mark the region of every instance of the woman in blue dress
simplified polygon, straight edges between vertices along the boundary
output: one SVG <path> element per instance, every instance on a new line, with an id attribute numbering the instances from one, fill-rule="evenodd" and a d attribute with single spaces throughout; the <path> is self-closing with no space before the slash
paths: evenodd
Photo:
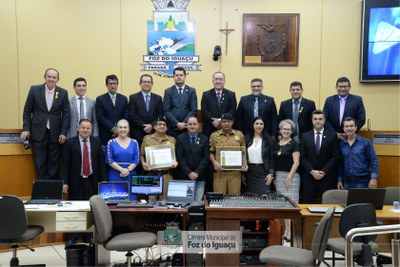
<path id="1" fill-rule="evenodd" d="M 135 167 L 139 164 L 140 158 L 140 152 L 138 142 L 134 139 L 129 138 L 129 132 L 130 130 L 128 121 L 124 119 L 117 122 L 117 131 L 118 135 L 116 138 L 109 140 L 107 146 L 106 159 L 106 163 L 110 166 L 108 176 L 109 181 L 128 181 L 130 189 L 131 181 L 131 176 L 136 174 Z"/>

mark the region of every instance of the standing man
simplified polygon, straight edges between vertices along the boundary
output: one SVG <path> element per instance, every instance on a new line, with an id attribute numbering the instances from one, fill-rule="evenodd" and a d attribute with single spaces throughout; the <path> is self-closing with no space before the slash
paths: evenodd
<path id="1" fill-rule="evenodd" d="M 293 133 L 295 139 L 299 144 L 301 135 L 305 132 L 313 130 L 313 127 L 311 118 L 312 116 L 312 112 L 316 109 L 315 102 L 302 97 L 303 90 L 302 83 L 297 81 L 295 81 L 290 84 L 290 88 L 289 90 L 292 98 L 282 102 L 280 106 L 278 118 L 278 123 L 286 119 L 290 119 L 294 122 L 296 127 Z"/>
<path id="2" fill-rule="evenodd" d="M 93 133 L 90 135 L 98 137 L 99 135 L 96 115 L 95 114 L 95 101 L 92 99 L 86 96 L 87 87 L 87 83 L 85 78 L 79 77 L 74 80 L 73 85 L 76 95 L 71 97 L 69 101 L 70 107 L 70 123 L 68 135 L 69 138 L 73 137 L 77 135 L 77 130 L 79 121 L 83 119 L 88 119 L 92 121 L 93 129 Z"/>
<path id="3" fill-rule="evenodd" d="M 168 133 L 173 136 L 175 136 L 187 130 L 187 121 L 190 116 L 197 116 L 197 97 L 195 89 L 185 84 L 186 76 L 186 71 L 183 67 L 178 67 L 173 70 L 173 78 L 175 83 L 172 87 L 165 89 L 163 101 L 163 110 L 168 122 Z"/>
<path id="4" fill-rule="evenodd" d="M 203 121 L 202 132 L 205 136 L 209 137 L 211 133 L 221 128 L 221 115 L 224 113 L 230 113 L 234 119 L 236 116 L 236 109 L 237 103 L 235 93 L 225 88 L 224 89 L 225 81 L 225 77 L 224 73 L 218 71 L 213 74 L 212 77 L 213 88 L 203 93 L 201 104 L 202 117 Z"/>
<path id="5" fill-rule="evenodd" d="M 195 201 L 202 201 L 205 189 L 205 185 L 209 171 L 209 138 L 198 132 L 199 124 L 196 117 L 193 116 L 188 118 L 187 124 L 188 132 L 180 134 L 177 138 L 176 154 L 179 165 L 179 170 L 184 180 L 191 180 L 196 181 Z"/>
<path id="6" fill-rule="evenodd" d="M 57 86 L 59 79 L 59 73 L 55 68 L 50 68 L 46 70 L 44 75 L 45 83 L 41 85 L 35 85 L 30 88 L 25 105 L 23 115 L 23 131 L 20 137 L 21 141 L 29 140 L 32 147 L 33 156 L 38 179 L 57 179 L 58 163 L 60 152 L 60 145 L 65 142 L 68 130 L 70 108 L 68 98 L 68 91 Z"/>
<path id="7" fill-rule="evenodd" d="M 116 75 L 112 74 L 107 76 L 105 80 L 108 92 L 96 98 L 96 115 L 99 126 L 99 135 L 104 152 L 108 141 L 112 138 L 116 137 L 117 133 L 116 123 L 122 119 L 128 119 L 128 111 L 127 98 L 123 95 L 117 93 L 118 85 L 118 79 Z"/>
<path id="8" fill-rule="evenodd" d="M 151 170 L 148 165 L 146 159 L 146 147 L 151 146 L 164 145 L 169 144 L 176 146 L 176 139 L 166 134 L 168 129 L 167 125 L 167 121 L 164 117 L 160 117 L 154 121 L 153 126 L 155 132 L 152 134 L 146 135 L 143 140 L 141 147 L 141 151 L 140 153 L 141 157 L 141 161 L 143 169 L 147 174 L 152 175 L 158 175 L 163 176 L 163 193 L 160 197 L 161 200 L 165 199 L 166 197 L 168 181 L 173 179 L 173 176 L 171 174 L 171 169 L 175 169 L 178 165 L 178 162 L 175 161 L 171 167 L 166 169 L 155 170 Z"/>
<path id="9" fill-rule="evenodd" d="M 240 100 L 237 111 L 237 129 L 241 131 L 245 136 L 249 133 L 252 126 L 251 123 L 255 117 L 260 116 L 263 120 L 268 134 L 274 137 L 276 136 L 278 125 L 277 109 L 273 98 L 262 94 L 263 86 L 263 82 L 260 78 L 255 78 L 251 80 L 251 88 L 252 94 L 245 96 L 243 96 Z"/>
<path id="10" fill-rule="evenodd" d="M 241 170 L 224 170 L 219 162 L 219 155 L 216 154 L 217 148 L 228 147 L 245 147 L 246 145 L 245 140 L 243 135 L 240 131 L 232 129 L 233 123 L 233 116 L 229 113 L 223 113 L 221 119 L 221 129 L 211 134 L 210 139 L 210 160 L 214 167 L 213 184 L 213 192 L 221 192 L 225 194 L 240 194 L 241 190 L 241 171 L 246 172 L 248 168 L 246 156 L 244 155 L 242 159 L 242 165 Z"/>
<path id="11" fill-rule="evenodd" d="M 304 133 L 301 138 L 300 148 L 301 162 L 303 168 L 302 181 L 303 185 L 302 189 L 303 199 L 303 203 L 316 203 L 318 193 L 321 197 L 325 191 L 336 188 L 337 182 L 337 166 L 340 155 L 339 147 L 339 143 L 335 133 L 324 130 L 325 119 L 323 111 L 319 110 L 315 110 L 312 114 L 312 118 L 313 130 Z"/>
<path id="12" fill-rule="evenodd" d="M 64 181 L 63 192 L 68 194 L 69 200 L 88 200 L 93 195 L 97 194 L 98 182 L 101 181 L 106 180 L 106 168 L 101 143 L 99 139 L 91 136 L 92 128 L 92 124 L 90 120 L 86 119 L 81 119 L 77 128 L 79 135 L 68 139 L 63 149 L 62 156 L 60 175 Z M 67 242 L 67 246 L 76 243 L 79 237 L 78 233 L 69 234 L 69 241 Z M 91 243 L 91 234 L 84 234 L 84 242 Z"/>
<path id="13" fill-rule="evenodd" d="M 362 128 L 366 121 L 366 113 L 362 97 L 355 95 L 349 94 L 351 87 L 350 80 L 346 77 L 342 77 L 337 80 L 336 85 L 337 95 L 334 95 L 327 98 L 323 110 L 326 117 L 326 129 L 337 133 L 337 137 L 341 139 L 345 139 L 345 135 L 343 131 L 343 119 L 347 117 L 351 117 L 355 119 L 358 130 Z"/>
<path id="14" fill-rule="evenodd" d="M 342 155 L 342 160 L 340 163 L 338 183 L 337 188 L 339 189 L 362 188 L 377 188 L 378 170 L 378 160 L 371 142 L 367 139 L 356 134 L 357 129 L 356 120 L 353 118 L 349 117 L 344 119 L 343 123 L 344 131 L 346 138 L 340 142 L 340 148 Z"/>
<path id="15" fill-rule="evenodd" d="M 163 116 L 162 104 L 162 100 L 161 96 L 151 92 L 153 84 L 153 77 L 148 74 L 143 74 L 140 78 L 139 84 L 141 88 L 140 92 L 130 95 L 129 100 L 129 119 L 132 129 L 131 136 L 137 140 L 140 146 L 143 140 L 144 136 L 153 132 L 153 128 L 152 123 L 158 118 Z"/>

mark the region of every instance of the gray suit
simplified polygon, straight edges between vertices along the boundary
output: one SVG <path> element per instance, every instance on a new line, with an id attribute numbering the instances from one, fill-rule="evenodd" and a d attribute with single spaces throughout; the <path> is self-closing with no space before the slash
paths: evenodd
<path id="1" fill-rule="evenodd" d="M 77 136 L 77 127 L 79 123 L 79 119 L 78 106 L 76 106 L 81 104 L 77 102 L 76 96 L 72 96 L 69 101 L 70 107 L 70 125 L 68 133 L 69 138 Z M 95 100 L 91 99 L 86 96 L 85 98 L 86 104 L 87 119 L 91 120 L 93 126 L 91 135 L 97 137 L 99 136 L 97 120 L 95 110 Z"/>

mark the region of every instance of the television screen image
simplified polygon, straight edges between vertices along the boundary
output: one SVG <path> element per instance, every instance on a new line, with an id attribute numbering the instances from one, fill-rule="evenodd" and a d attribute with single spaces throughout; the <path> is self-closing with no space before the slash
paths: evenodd
<path id="1" fill-rule="evenodd" d="M 131 185 L 131 192 L 132 194 L 153 195 L 162 195 L 163 191 L 163 177 L 161 176 L 132 176 Z"/>
<path id="2" fill-rule="evenodd" d="M 361 82 L 368 82 L 400 81 L 400 5 L 398 0 L 364 0 L 363 23 L 361 55 Z"/>

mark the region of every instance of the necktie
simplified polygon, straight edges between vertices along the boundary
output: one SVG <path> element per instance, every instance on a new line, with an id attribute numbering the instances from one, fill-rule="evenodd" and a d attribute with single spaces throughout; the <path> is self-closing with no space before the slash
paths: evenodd
<path id="1" fill-rule="evenodd" d="M 259 116 L 258 109 L 259 109 L 258 104 L 258 97 L 255 97 L 254 108 L 254 118 Z"/>
<path id="2" fill-rule="evenodd" d="M 219 91 L 216 95 L 218 104 L 222 103 L 221 102 L 221 94 Z"/>
<path id="3" fill-rule="evenodd" d="M 149 98 L 149 94 L 146 94 L 145 97 L 145 102 L 146 110 L 149 111 L 149 109 L 150 105 L 149 107 L 150 102 Z"/>
<path id="4" fill-rule="evenodd" d="M 183 98 L 183 88 L 178 88 L 178 93 L 180 105 L 182 106 Z M 182 108 L 180 108 L 180 117 L 179 119 L 181 123 L 183 119 L 183 117 Z"/>
<path id="5" fill-rule="evenodd" d="M 317 153 L 318 154 L 319 154 L 320 148 L 320 134 L 322 133 L 318 132 L 315 134 L 317 134 L 315 144 L 316 149 Z"/>
<path id="6" fill-rule="evenodd" d="M 89 155 L 87 143 L 87 141 L 85 138 L 83 141 L 83 160 L 82 164 L 83 170 L 83 176 L 87 176 L 86 177 L 90 175 L 90 170 Z"/>
<path id="7" fill-rule="evenodd" d="M 85 118 L 84 102 L 82 101 L 84 101 L 83 97 L 79 97 L 80 102 L 80 106 L 79 119 L 80 120 Z"/>
<path id="8" fill-rule="evenodd" d="M 340 121 L 340 125 L 342 124 L 343 116 L 344 115 L 345 103 L 346 99 L 341 97 L 340 98 L 340 118 L 339 116 Z"/>
<path id="9" fill-rule="evenodd" d="M 191 136 L 191 144 L 194 145 L 195 143 L 195 137 L 193 136 Z"/>
<path id="10" fill-rule="evenodd" d="M 114 107 L 116 103 L 116 96 L 114 95 L 112 95 L 112 101 Z"/>
<path id="11" fill-rule="evenodd" d="M 179 97 L 182 102 L 183 96 L 183 88 L 178 88 L 179 92 Z"/>
<path id="12" fill-rule="evenodd" d="M 294 102 L 294 107 L 293 114 L 292 118 L 293 116 L 293 121 L 295 125 L 296 129 L 295 128 L 296 137 L 298 134 L 298 125 L 299 109 L 299 101 L 297 100 L 295 101 Z"/>

